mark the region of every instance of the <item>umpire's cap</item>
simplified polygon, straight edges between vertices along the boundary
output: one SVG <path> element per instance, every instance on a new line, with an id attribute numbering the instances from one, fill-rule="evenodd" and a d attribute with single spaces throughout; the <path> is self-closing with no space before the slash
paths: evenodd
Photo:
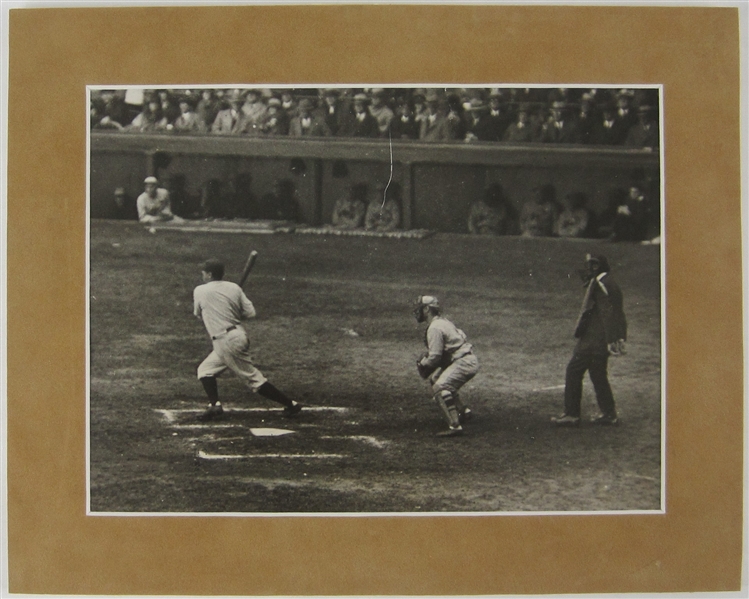
<path id="1" fill-rule="evenodd" d="M 600 272 L 610 272 L 610 266 L 607 259 L 605 255 L 599 254 L 595 255 L 591 254 L 586 254 L 586 263 L 594 263 L 598 264 Z"/>
<path id="2" fill-rule="evenodd" d="M 218 280 L 222 279 L 224 275 L 225 267 L 223 263 L 219 260 L 215 259 L 207 259 L 203 266 L 202 270 L 211 274 L 214 280 Z"/>

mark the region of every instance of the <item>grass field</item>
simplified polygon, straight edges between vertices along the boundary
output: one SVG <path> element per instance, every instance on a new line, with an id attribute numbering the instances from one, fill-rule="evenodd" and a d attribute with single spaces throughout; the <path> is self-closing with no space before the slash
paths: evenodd
<path id="1" fill-rule="evenodd" d="M 344 237 L 294 234 L 258 235 L 158 231 L 155 235 L 135 223 L 92 220 L 90 246 L 90 508 L 92 512 L 186 512 L 289 513 L 658 510 L 661 505 L 661 453 L 660 254 L 658 246 L 547 239 L 487 238 L 440 234 L 421 240 Z M 548 418 L 561 412 L 565 367 L 574 345 L 572 331 L 583 293 L 577 272 L 587 251 L 605 252 L 624 294 L 630 333 L 627 357 L 610 360 L 610 376 L 622 423 L 616 428 L 553 429 Z M 192 315 L 192 290 L 200 281 L 200 262 L 211 256 L 227 262 L 227 279 L 237 280 L 249 250 L 261 253 L 245 290 L 259 313 L 248 328 L 257 365 L 276 386 L 309 406 L 297 419 L 283 420 L 277 405 L 251 393 L 231 374 L 218 379 L 227 418 L 213 423 L 198 423 L 195 417 L 207 404 L 194 370 L 211 349 L 203 324 Z M 411 315 L 411 301 L 423 293 L 437 294 L 447 316 L 466 332 L 481 362 L 481 370 L 461 394 L 476 414 L 463 437 L 446 439 L 434 437 L 445 426 L 425 384 L 418 376 L 413 362 L 423 350 L 423 330 Z M 586 379 L 583 417 L 597 413 L 592 389 Z"/>

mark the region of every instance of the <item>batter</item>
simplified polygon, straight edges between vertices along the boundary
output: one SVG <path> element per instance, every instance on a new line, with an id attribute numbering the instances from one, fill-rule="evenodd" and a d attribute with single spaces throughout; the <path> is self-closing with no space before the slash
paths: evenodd
<path id="1" fill-rule="evenodd" d="M 198 367 L 197 376 L 202 384 L 209 399 L 209 406 L 197 419 L 205 421 L 219 417 L 224 413 L 218 394 L 217 377 L 228 368 L 242 378 L 252 391 L 285 406 L 283 413 L 287 418 L 301 412 L 302 405 L 290 399 L 269 382 L 260 370 L 253 365 L 249 352 L 250 343 L 242 322 L 257 316 L 254 306 L 237 284 L 223 280 L 224 266 L 219 260 L 207 260 L 202 269 L 203 283 L 194 289 L 194 315 L 201 318 L 213 343 L 213 350 Z"/>

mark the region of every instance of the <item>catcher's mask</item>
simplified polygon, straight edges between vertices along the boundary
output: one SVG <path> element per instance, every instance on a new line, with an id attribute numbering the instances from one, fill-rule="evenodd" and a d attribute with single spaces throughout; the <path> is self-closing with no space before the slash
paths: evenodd
<path id="1" fill-rule="evenodd" d="M 440 307 L 437 297 L 425 295 L 427 296 L 419 296 L 415 302 L 413 313 L 418 323 L 424 322 L 427 319 L 423 308 L 430 308 L 435 313 L 439 313 Z"/>

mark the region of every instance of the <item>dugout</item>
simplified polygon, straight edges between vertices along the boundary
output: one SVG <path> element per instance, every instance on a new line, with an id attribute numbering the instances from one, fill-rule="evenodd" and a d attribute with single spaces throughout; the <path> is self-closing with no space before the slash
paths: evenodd
<path id="1" fill-rule="evenodd" d="M 538 185 L 551 183 L 556 187 L 558 199 L 571 192 L 585 192 L 590 200 L 590 208 L 598 214 L 605 208 L 613 191 L 628 187 L 634 175 L 648 182 L 650 194 L 659 194 L 659 155 L 657 151 L 607 146 L 451 142 L 443 143 L 397 140 L 372 140 L 341 138 L 240 137 L 234 136 L 126 133 L 102 131 L 91 133 L 90 154 L 90 213 L 92 218 L 112 218 L 114 214 L 113 191 L 121 186 L 134 198 L 143 191 L 143 179 L 152 173 L 163 179 L 176 174 L 183 176 L 187 191 L 196 195 L 208 180 L 233 181 L 239 173 L 251 174 L 253 192 L 259 196 L 269 192 L 277 179 L 289 179 L 294 182 L 302 219 L 310 225 L 329 224 L 334 202 L 355 183 L 365 182 L 374 189 L 386 185 L 389 179 L 399 184 L 403 198 L 402 219 L 404 228 L 427 229 L 444 232 L 465 232 L 469 204 L 482 195 L 487 184 L 500 183 L 509 199 L 518 209 L 533 196 Z"/>

